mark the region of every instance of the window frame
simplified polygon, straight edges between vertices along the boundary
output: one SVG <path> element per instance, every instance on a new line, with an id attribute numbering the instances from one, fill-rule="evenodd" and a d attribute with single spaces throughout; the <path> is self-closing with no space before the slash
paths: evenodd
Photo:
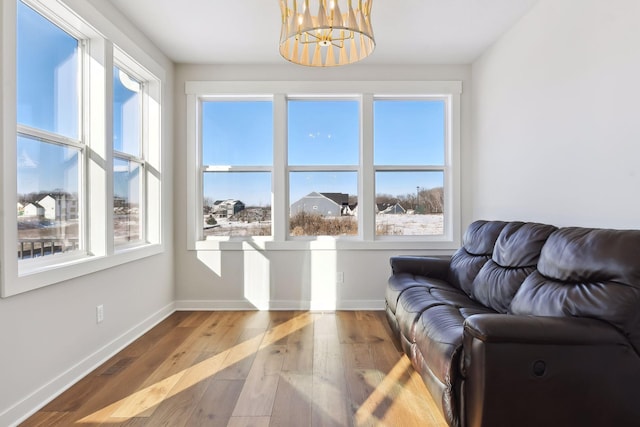
<path id="1" fill-rule="evenodd" d="M 204 164 L 202 135 L 201 128 L 202 121 L 203 103 L 208 102 L 270 102 L 272 105 L 272 112 L 274 107 L 273 96 L 268 95 L 252 96 L 237 96 L 225 94 L 219 95 L 210 95 L 198 97 L 196 109 L 198 116 L 198 141 L 195 151 L 198 172 L 196 188 L 199 195 L 199 213 L 203 212 L 204 178 L 206 173 L 226 172 L 227 173 L 268 173 L 271 175 L 272 189 L 274 172 L 273 163 L 270 165 L 236 165 Z M 222 241 L 245 240 L 246 238 L 235 236 L 211 236 L 205 237 L 203 228 L 195 229 L 197 240 L 206 240 L 213 239 Z M 251 236 L 251 238 L 264 241 L 272 238 L 274 229 L 273 224 L 273 196 L 271 202 L 272 227 L 270 236 Z M 200 221 L 197 216 L 194 220 L 196 224 Z"/>
<path id="2" fill-rule="evenodd" d="M 147 212 L 148 208 L 147 185 L 147 165 L 145 160 L 149 150 L 149 133 L 147 129 L 149 120 L 149 79 L 153 78 L 148 71 L 147 71 L 136 62 L 125 54 L 121 49 L 114 47 L 113 56 L 113 65 L 111 69 L 115 67 L 132 77 L 140 84 L 140 132 L 138 144 L 139 155 L 130 154 L 124 151 L 118 151 L 113 146 L 113 136 L 110 145 L 112 152 L 112 171 L 115 165 L 115 160 L 117 159 L 137 164 L 140 168 L 139 199 L 139 231 L 140 235 L 138 240 L 120 244 L 115 244 L 115 232 L 113 233 L 114 239 L 113 243 L 115 252 L 125 250 L 148 243 L 147 238 Z M 115 171 L 113 171 L 112 178 L 112 184 L 115 178 Z M 113 128 L 113 118 L 111 125 Z"/>
<path id="3" fill-rule="evenodd" d="M 79 141 L 66 140 L 56 141 L 81 149 L 79 164 L 79 192 L 78 213 L 81 219 L 80 238 L 85 240 L 81 253 L 48 255 L 28 263 L 19 262 L 16 249 L 17 235 L 17 217 L 14 212 L 17 201 L 17 178 L 16 149 L 18 133 L 27 129 L 17 123 L 17 92 L 15 83 L 17 78 L 17 1 L 4 1 L 0 6 L 1 37 L 0 42 L 0 81 L 6 90 L 0 105 L 0 134 L 2 138 L 0 157 L 5 175 L 0 190 L 4 213 L 0 227 L 2 242 L 0 246 L 0 297 L 5 298 L 164 252 L 162 233 L 162 129 L 161 124 L 162 104 L 161 93 L 165 78 L 165 70 L 124 34 L 93 9 L 81 3 L 72 9 L 61 2 L 41 0 L 22 0 L 24 4 L 34 9 L 48 20 L 79 40 L 79 53 L 81 89 L 79 120 Z M 148 100 L 143 117 L 143 162 L 145 166 L 144 183 L 146 213 L 144 214 L 146 239 L 136 244 L 115 248 L 113 241 L 113 102 L 113 64 L 120 64 L 148 83 L 149 87 L 144 98 Z M 135 59 L 124 52 L 136 52 Z M 100 26 L 100 31 L 93 26 L 92 22 Z"/>
<path id="4" fill-rule="evenodd" d="M 444 157 L 442 165 L 432 164 L 377 164 L 373 161 L 374 189 L 375 191 L 375 176 L 377 172 L 439 172 L 443 173 L 444 203 L 445 208 L 443 236 L 450 235 L 451 219 L 447 217 L 446 211 L 451 205 L 448 199 L 448 192 L 452 191 L 451 185 L 447 185 L 452 168 L 452 162 L 450 159 L 452 149 L 450 141 L 452 128 L 450 124 L 453 118 L 449 100 L 447 96 L 430 95 L 426 96 L 415 95 L 409 96 L 401 96 L 373 95 L 372 104 L 379 100 L 384 101 L 397 101 L 412 100 L 419 101 L 423 100 L 430 101 L 443 101 L 445 106 L 444 113 Z M 438 239 L 441 235 L 418 235 L 416 236 L 401 236 L 405 239 Z M 397 240 L 398 236 L 388 235 L 378 235 L 376 231 L 377 227 L 374 227 L 375 240 Z"/>
<path id="5" fill-rule="evenodd" d="M 359 217 L 355 217 L 358 224 L 358 234 L 354 235 L 325 236 L 323 235 L 307 235 L 295 236 L 291 234 L 290 226 L 291 210 L 291 206 L 295 201 L 290 199 L 290 178 L 293 173 L 328 173 L 332 172 L 341 173 L 356 173 L 356 179 L 358 183 L 361 169 L 360 165 L 361 161 L 359 154 L 357 164 L 344 164 L 340 163 L 332 164 L 292 164 L 287 161 L 287 174 L 286 179 L 287 185 L 285 189 L 287 200 L 287 209 L 284 216 L 286 226 L 285 235 L 285 239 L 292 241 L 298 240 L 303 241 L 310 241 L 326 237 L 347 240 L 356 240 L 360 238 L 361 234 Z M 347 94 L 306 95 L 286 94 L 287 108 L 287 120 L 288 118 L 288 109 L 289 101 L 357 101 L 359 109 L 358 113 L 360 133 L 358 144 L 358 150 L 360 153 L 363 138 L 361 126 L 362 118 L 362 108 L 363 104 L 361 95 Z M 357 184 L 357 196 L 360 196 L 361 185 Z M 286 155 L 288 156 L 288 120 L 287 123 L 287 151 Z"/>
<path id="6" fill-rule="evenodd" d="M 422 249 L 454 249 L 459 247 L 461 239 L 460 168 L 460 101 L 462 90 L 462 81 L 291 81 L 187 81 L 185 85 L 186 103 L 187 160 L 187 246 L 189 250 L 243 250 L 257 247 L 276 250 L 333 249 L 340 248 L 357 250 Z M 199 232 L 200 222 L 196 214 L 202 211 L 201 200 L 202 189 L 199 185 L 199 153 L 201 120 L 199 106 L 199 100 L 214 96 L 246 97 L 257 96 L 272 96 L 274 101 L 274 154 L 272 184 L 272 221 L 273 233 L 270 239 L 246 239 L 234 242 L 211 237 L 203 241 Z M 359 163 L 357 167 L 359 205 L 365 209 L 358 209 L 358 238 L 337 236 L 313 236 L 309 239 L 293 239 L 289 236 L 288 217 L 290 204 L 289 197 L 288 175 L 291 169 L 287 161 L 287 100 L 292 97 L 299 98 L 361 98 L 361 126 Z M 373 187 L 375 172 L 373 156 L 373 99 L 386 97 L 403 99 L 418 98 L 437 98 L 446 100 L 445 161 L 445 228 L 443 236 L 392 236 L 388 238 L 375 235 L 375 196 Z M 336 166 L 343 171 L 344 166 Z"/>
<path id="7" fill-rule="evenodd" d="M 54 257 L 43 257 L 37 260 L 24 260 L 18 263 L 18 273 L 22 269 L 23 274 L 61 264 L 75 261 L 85 257 L 89 249 L 87 245 L 89 237 L 85 231 L 87 220 L 87 211 L 80 208 L 85 205 L 87 187 L 86 172 L 85 167 L 88 150 L 85 132 L 86 128 L 83 118 L 88 96 L 88 90 L 86 66 L 85 58 L 88 50 L 88 42 L 92 33 L 87 27 L 79 28 L 69 23 L 69 14 L 61 10 L 54 5 L 52 10 L 48 8 L 40 2 L 27 0 L 16 0 L 16 18 L 13 25 L 17 28 L 17 5 L 18 1 L 30 8 L 73 38 L 78 41 L 77 60 L 77 105 L 78 109 L 76 119 L 78 123 L 77 132 L 78 138 L 73 138 L 57 133 L 20 124 L 15 120 L 15 132 L 14 142 L 20 136 L 46 143 L 77 150 L 78 154 L 78 227 L 79 250 L 69 254 L 59 254 Z M 14 106 L 17 106 L 17 84 L 16 89 Z M 17 56 L 14 60 L 17 70 Z M 15 46 L 17 47 L 17 35 Z M 17 181 L 17 169 L 15 175 Z M 17 242 L 17 238 L 12 241 Z"/>

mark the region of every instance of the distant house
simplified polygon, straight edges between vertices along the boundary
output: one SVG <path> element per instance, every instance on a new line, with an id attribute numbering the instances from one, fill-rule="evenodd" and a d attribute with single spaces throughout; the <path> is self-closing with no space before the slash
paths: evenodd
<path id="1" fill-rule="evenodd" d="M 382 214 L 403 214 L 407 213 L 406 209 L 405 209 L 398 203 L 393 204 L 389 203 L 378 203 L 376 206 L 377 209 L 377 213 Z"/>
<path id="2" fill-rule="evenodd" d="M 77 204 L 77 200 L 66 195 L 64 194 L 57 196 L 47 195 L 39 200 L 37 203 L 45 209 L 43 214 L 46 219 L 55 220 L 63 220 L 74 219 L 78 217 Z"/>
<path id="3" fill-rule="evenodd" d="M 23 216 L 26 217 L 30 217 L 37 218 L 44 217 L 45 211 L 45 209 L 37 203 L 35 202 L 33 203 L 28 203 L 28 204 L 24 206 L 23 212 Z"/>
<path id="4" fill-rule="evenodd" d="M 113 204 L 114 208 L 126 208 L 128 205 L 128 200 L 125 198 L 124 197 L 114 196 L 113 200 Z"/>
<path id="5" fill-rule="evenodd" d="M 74 219 L 78 218 L 78 200 L 66 194 L 56 195 L 47 194 L 36 202 L 32 202 L 25 205 L 21 208 L 22 204 L 18 204 L 18 212 L 20 216 L 33 218 L 46 219 L 56 221 Z"/>
<path id="6" fill-rule="evenodd" d="M 212 210 L 213 215 L 218 218 L 228 218 L 244 210 L 245 208 L 245 204 L 238 200 L 229 199 L 227 200 L 219 200 L 215 201 Z"/>
<path id="7" fill-rule="evenodd" d="M 24 205 L 22 203 L 18 202 L 17 203 L 17 212 L 18 216 L 24 215 Z"/>
<path id="8" fill-rule="evenodd" d="M 342 193 L 326 193 L 312 192 L 291 204 L 291 215 L 303 212 L 318 214 L 324 216 L 335 216 L 348 215 L 351 211 L 349 207 L 349 195 Z"/>
<path id="9" fill-rule="evenodd" d="M 56 199 L 49 195 L 47 195 L 38 202 L 39 205 L 43 207 L 44 211 L 44 217 L 48 219 L 55 220 L 56 218 L 56 208 L 57 206 Z"/>

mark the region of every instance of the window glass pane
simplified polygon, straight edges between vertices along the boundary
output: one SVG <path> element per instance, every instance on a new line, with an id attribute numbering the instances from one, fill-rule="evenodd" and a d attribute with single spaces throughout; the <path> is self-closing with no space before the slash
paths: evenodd
<path id="1" fill-rule="evenodd" d="M 203 185 L 204 194 L 203 203 L 203 224 L 205 236 L 271 236 L 271 172 L 208 172 L 204 174 Z"/>
<path id="2" fill-rule="evenodd" d="M 248 166 L 271 165 L 273 157 L 273 122 L 272 103 L 265 101 L 209 101 L 202 104 L 202 146 L 203 165 L 230 165 L 234 166 L 243 165 Z"/>
<path id="3" fill-rule="evenodd" d="M 288 102 L 288 160 L 290 165 L 357 165 L 359 160 L 359 140 L 360 134 L 359 105 L 358 101 L 320 101 L 294 100 Z"/>
<path id="4" fill-rule="evenodd" d="M 141 99 L 141 83 L 117 67 L 114 67 L 113 74 L 113 149 L 125 153 L 138 157 L 141 155 L 140 149 L 141 145 L 142 110 Z"/>
<path id="5" fill-rule="evenodd" d="M 114 158 L 114 243 L 117 245 L 138 241 L 142 239 L 140 218 L 141 186 L 141 167 L 138 163 L 118 158 Z"/>
<path id="6" fill-rule="evenodd" d="M 374 164 L 379 165 L 444 165 L 445 129 L 445 101 L 407 100 L 375 100 L 374 105 Z"/>
<path id="7" fill-rule="evenodd" d="M 440 172 L 403 172 L 376 172 L 375 176 L 376 196 L 376 235 L 443 235 L 444 183 L 444 174 Z"/>
<path id="8" fill-rule="evenodd" d="M 18 243 L 18 255 L 20 259 L 31 258 L 79 249 L 79 213 L 78 204 L 79 150 L 40 141 L 23 136 L 17 136 L 17 170 L 18 200 L 17 209 Z"/>
<path id="9" fill-rule="evenodd" d="M 355 235 L 359 232 L 356 215 L 357 201 L 357 172 L 290 172 L 290 234 L 296 236 L 343 235 Z"/>
<path id="10" fill-rule="evenodd" d="M 78 40 L 74 38 L 21 2 L 18 2 L 17 39 L 17 113 L 18 123 L 79 140 L 79 65 Z"/>

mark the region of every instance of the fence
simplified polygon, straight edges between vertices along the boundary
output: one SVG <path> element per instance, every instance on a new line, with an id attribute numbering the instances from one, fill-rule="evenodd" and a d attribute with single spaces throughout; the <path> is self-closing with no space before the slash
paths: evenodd
<path id="1" fill-rule="evenodd" d="M 62 253 L 69 251 L 76 250 L 79 248 L 79 238 L 68 238 L 63 240 L 57 239 L 30 238 L 18 239 L 18 244 L 17 251 L 19 259 L 25 259 Z"/>

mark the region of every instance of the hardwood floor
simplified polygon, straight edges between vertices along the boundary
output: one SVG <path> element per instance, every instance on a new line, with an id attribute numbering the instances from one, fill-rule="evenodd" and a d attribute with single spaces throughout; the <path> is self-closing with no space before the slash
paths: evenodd
<path id="1" fill-rule="evenodd" d="M 446 426 L 418 374 L 413 370 L 408 359 L 393 345 L 383 312 L 344 312 L 328 313 L 255 311 L 251 312 L 176 312 L 25 421 L 23 426 L 252 426 Z"/>

